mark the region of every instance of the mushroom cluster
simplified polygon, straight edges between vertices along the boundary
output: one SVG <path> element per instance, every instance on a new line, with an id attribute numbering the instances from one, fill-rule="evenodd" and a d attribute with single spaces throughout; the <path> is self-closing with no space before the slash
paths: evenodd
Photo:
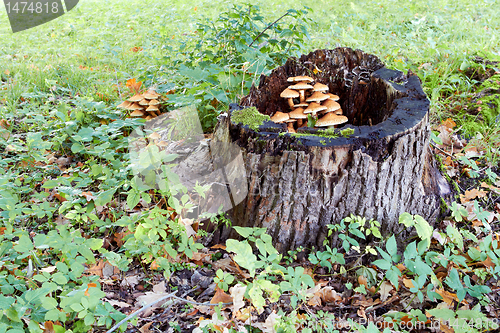
<path id="1" fill-rule="evenodd" d="M 159 97 L 161 96 L 152 89 L 150 89 L 144 93 L 140 94 L 138 93 L 124 101 L 116 107 L 132 111 L 129 115 L 131 117 L 141 117 L 147 120 L 151 119 L 160 115 L 159 105 L 160 107 Z"/>
<path id="2" fill-rule="evenodd" d="M 328 92 L 329 89 L 327 85 L 317 82 L 313 85 L 314 79 L 308 76 L 298 76 L 288 78 L 287 81 L 293 83 L 280 94 L 280 97 L 286 98 L 291 109 L 291 112 L 277 112 L 270 119 L 277 123 L 287 123 L 289 132 L 295 133 L 297 128 L 303 127 L 307 125 L 308 114 L 315 120 L 315 127 L 325 127 L 336 126 L 347 122 L 348 118 L 342 115 L 342 110 L 340 104 L 336 102 L 340 99 L 338 96 Z"/>

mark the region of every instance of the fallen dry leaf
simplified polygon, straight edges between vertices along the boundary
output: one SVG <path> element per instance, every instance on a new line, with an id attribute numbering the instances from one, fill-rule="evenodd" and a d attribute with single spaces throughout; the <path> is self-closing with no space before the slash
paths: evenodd
<path id="1" fill-rule="evenodd" d="M 325 286 L 327 287 L 322 288 L 317 294 L 321 299 L 323 302 L 328 303 L 333 303 L 337 304 L 343 301 L 341 296 L 337 294 L 336 290 L 329 286 Z"/>
<path id="2" fill-rule="evenodd" d="M 273 311 L 266 319 L 264 325 L 263 323 L 263 327 L 262 331 L 265 333 L 276 333 L 276 331 L 274 328 L 277 322 L 277 319 L 281 317 L 273 310 Z"/>
<path id="3" fill-rule="evenodd" d="M 247 321 L 251 316 L 252 307 L 250 306 L 246 308 L 245 308 L 240 311 L 235 312 L 235 318 L 241 321 Z"/>
<path id="4" fill-rule="evenodd" d="M 54 326 L 53 322 L 51 321 L 46 321 L 44 324 L 44 328 L 43 333 L 55 333 Z"/>
<path id="5" fill-rule="evenodd" d="M 133 288 L 137 285 L 139 284 L 139 276 L 137 275 L 133 275 L 131 276 L 127 276 L 124 278 L 123 279 L 120 284 L 123 287 L 128 287 L 126 286 Z"/>
<path id="6" fill-rule="evenodd" d="M 482 198 L 486 196 L 486 191 L 481 190 L 477 189 L 473 189 L 471 190 L 467 190 L 466 189 L 465 194 L 460 194 L 461 203 L 463 203 L 467 202 L 476 198 Z"/>
<path id="7" fill-rule="evenodd" d="M 147 323 L 140 328 L 139 329 L 140 332 L 143 333 L 149 333 L 151 332 L 149 328 L 154 322 L 152 321 L 148 323 Z"/>
<path id="8" fill-rule="evenodd" d="M 133 47 L 129 50 L 133 52 L 138 52 L 144 50 L 142 49 L 144 48 L 140 47 L 134 46 L 136 47 Z"/>
<path id="9" fill-rule="evenodd" d="M 234 286 L 230 288 L 230 295 L 233 301 L 233 314 L 234 314 L 240 310 L 241 308 L 245 306 L 245 301 L 243 300 L 244 296 L 247 286 L 242 285 L 238 283 Z"/>
<path id="10" fill-rule="evenodd" d="M 414 286 L 412 280 L 407 278 L 403 278 L 403 283 L 406 287 L 410 289 L 410 288 L 414 288 Z"/>
<path id="11" fill-rule="evenodd" d="M 210 302 L 211 304 L 226 303 L 231 303 L 233 302 L 233 298 L 218 287 L 216 287 L 216 291 L 214 296 L 211 300 Z M 225 305 L 224 308 L 228 308 L 229 306 Z"/>
<path id="12" fill-rule="evenodd" d="M 137 299 L 136 305 L 140 307 L 144 306 L 146 304 L 150 304 L 160 299 L 166 295 L 165 281 L 162 281 L 162 282 L 158 284 L 153 286 L 152 290 L 154 291 L 150 292 L 146 292 L 143 296 L 138 296 Z M 153 310 L 161 306 L 163 302 L 157 302 L 152 308 L 151 306 L 151 310 Z M 162 301 L 166 303 L 167 300 Z"/>
<path id="13" fill-rule="evenodd" d="M 481 265 L 488 268 L 492 267 L 493 269 L 495 266 L 495 265 L 492 261 L 490 257 L 488 256 L 486 259 L 477 263 L 479 265 Z"/>
<path id="14" fill-rule="evenodd" d="M 364 318 L 366 321 L 367 319 L 366 314 L 364 308 L 359 308 L 357 311 L 358 316 Z"/>
<path id="15" fill-rule="evenodd" d="M 362 275 L 361 275 L 359 276 L 358 277 L 358 281 L 359 285 L 364 285 L 366 289 L 368 289 L 367 278 Z"/>
<path id="16" fill-rule="evenodd" d="M 453 333 L 455 332 L 453 328 L 451 328 L 444 323 L 445 322 L 440 321 L 440 331 L 444 333 Z"/>
<path id="17" fill-rule="evenodd" d="M 442 289 L 436 289 L 436 293 L 438 293 L 443 299 L 441 300 L 450 305 L 452 305 L 454 301 L 458 302 L 458 298 L 457 298 L 456 294 L 449 292 L 441 288 Z"/>
<path id="18" fill-rule="evenodd" d="M 442 121 L 441 125 L 442 125 L 450 129 L 451 131 L 456 125 L 456 123 L 450 118 L 445 119 L 447 120 Z"/>
<path id="19" fill-rule="evenodd" d="M 391 283 L 387 281 L 383 281 L 381 285 L 379 291 L 380 295 L 380 299 L 382 302 L 386 301 L 389 296 L 390 291 L 393 290 L 393 287 Z"/>
<path id="20" fill-rule="evenodd" d="M 117 306 L 122 309 L 124 308 L 131 307 L 132 307 L 132 305 L 127 303 L 115 300 L 103 298 L 104 301 L 109 303 L 113 306 Z"/>
<path id="21" fill-rule="evenodd" d="M 178 218 L 179 223 L 185 227 L 186 231 L 187 237 L 195 236 L 196 234 L 195 230 L 192 227 L 192 226 L 195 221 L 193 219 L 181 218 L 179 215 L 179 220 Z"/>
<path id="22" fill-rule="evenodd" d="M 131 94 L 132 93 L 138 94 L 142 84 L 142 81 L 136 81 L 135 77 L 126 81 L 126 85 L 130 90 Z"/>
<path id="23" fill-rule="evenodd" d="M 484 182 L 481 182 L 481 187 L 490 189 L 491 191 L 495 192 L 495 193 L 500 195 L 500 188 L 498 187 L 496 187 L 492 185 L 490 185 Z"/>

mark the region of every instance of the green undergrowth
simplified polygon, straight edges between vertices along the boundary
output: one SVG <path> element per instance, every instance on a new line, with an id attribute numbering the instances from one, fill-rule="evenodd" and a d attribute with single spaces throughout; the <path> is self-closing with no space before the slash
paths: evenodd
<path id="1" fill-rule="evenodd" d="M 168 278 L 171 273 L 191 267 L 190 257 L 202 248 L 200 237 L 208 236 L 201 230 L 188 236 L 187 222 L 173 216 L 172 206 L 182 210 L 195 209 L 196 204 L 188 194 L 163 186 L 147 187 L 157 179 L 136 178 L 128 154 L 128 135 L 145 123 L 140 119 L 131 119 L 114 107 L 131 94 L 125 82 L 133 78 L 143 82 L 143 87 L 156 86 L 158 92 L 169 93 L 166 107 L 170 110 L 193 104 L 198 110 L 203 128 L 208 132 L 231 102 L 237 102 L 263 74 L 284 63 L 286 59 L 318 48 L 355 47 L 380 57 L 388 67 L 417 73 L 430 100 L 433 125 L 451 116 L 459 123 L 459 134 L 472 138 L 486 151 L 485 159 L 492 163 L 498 160 L 499 141 L 496 63 L 475 63 L 476 54 L 495 61 L 498 53 L 499 6 L 493 1 L 426 2 L 419 1 L 384 4 L 372 1 L 327 3 L 313 2 L 304 7 L 291 2 L 257 2 L 250 4 L 206 1 L 192 2 L 125 1 L 83 1 L 69 13 L 42 26 L 11 35 L 5 10 L 0 11 L 0 332 L 44 332 L 44 322 L 54 322 L 54 332 L 101 332 L 126 316 L 104 299 L 107 286 L 90 269 L 105 261 L 120 270 L 120 277 L 136 269 L 146 273 L 146 282 Z M 252 278 L 240 279 L 227 270 L 216 274 L 216 282 L 225 291 L 239 282 L 248 288 L 243 300 L 259 311 L 270 305 L 281 307 L 278 325 L 283 332 L 294 332 L 301 319 L 310 323 L 322 317 L 325 325 L 337 318 L 326 312 L 308 313 L 306 291 L 314 285 L 313 277 L 306 273 L 306 267 L 324 271 L 358 296 L 367 297 L 385 281 L 395 288 L 404 274 L 414 285 L 406 290 L 415 302 L 385 317 L 400 324 L 405 315 L 418 322 L 427 315 L 420 307 L 425 303 L 432 318 L 455 318 L 463 328 L 464 318 L 483 320 L 479 330 L 484 329 L 486 303 L 492 304 L 487 283 L 498 278 L 500 252 L 491 226 L 479 198 L 472 208 L 482 224 L 471 226 L 465 207 L 456 202 L 449 207 L 448 226 L 432 229 L 421 217 L 402 215 L 401 222 L 416 233 L 406 244 L 395 237 L 381 238 L 376 222 L 353 216 L 330 228 L 341 240 L 341 247 L 327 242 L 324 249 L 314 249 L 303 267 L 297 264 L 297 251 L 286 256 L 279 255 L 262 229 L 240 229 L 241 240 L 227 242 L 227 251 Z M 447 308 L 436 308 L 437 292 L 440 287 L 458 296 Z M 143 157 L 143 164 L 164 163 L 167 167 L 174 157 L 168 154 Z M 254 126 L 269 117 L 252 114 L 243 119 Z M 469 161 L 470 169 L 481 174 L 491 171 Z M 373 247 L 362 246 L 363 237 L 376 237 Z M 356 284 L 359 275 L 367 277 L 367 287 Z M 435 270 L 446 270 L 446 278 L 436 279 Z M 351 255 L 360 261 L 352 267 L 346 266 Z M 123 233 L 120 245 L 108 242 Z M 214 221 L 226 221 L 220 216 L 211 216 Z M 459 309 L 469 303 L 470 309 Z M 276 303 L 281 296 L 285 303 Z"/>

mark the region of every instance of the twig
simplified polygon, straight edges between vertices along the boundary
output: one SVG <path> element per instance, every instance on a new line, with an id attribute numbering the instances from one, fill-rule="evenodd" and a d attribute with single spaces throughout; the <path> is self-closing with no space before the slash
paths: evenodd
<path id="1" fill-rule="evenodd" d="M 429 142 L 431 146 L 432 146 L 440 151 L 445 154 L 449 156 L 450 157 L 454 158 L 454 156 L 442 149 L 438 147 L 431 142 Z"/>
<path id="2" fill-rule="evenodd" d="M 280 20 L 284 17 L 291 13 L 289 12 L 288 12 L 284 14 L 272 23 L 265 28 L 249 45 L 250 48 L 256 40 L 261 37 L 264 32 L 270 28 Z"/>
<path id="3" fill-rule="evenodd" d="M 394 296 L 382 303 L 371 307 L 365 310 L 365 313 L 367 313 L 375 310 L 379 308 L 387 305 L 394 302 L 394 301 L 399 300 L 399 296 L 395 295 Z"/>
<path id="4" fill-rule="evenodd" d="M 179 297 L 178 297 L 174 295 L 178 292 L 176 291 L 174 292 L 166 295 L 161 298 L 143 306 L 142 308 L 136 311 L 129 315 L 114 326 L 109 330 L 105 333 L 111 333 L 118 329 L 122 324 L 148 309 L 156 304 L 169 298 L 173 298 L 180 301 L 196 305 L 207 306 L 216 306 L 220 304 L 202 303 L 200 303 L 192 301 Z M 223 305 L 227 305 L 232 303 L 222 303 Z"/>

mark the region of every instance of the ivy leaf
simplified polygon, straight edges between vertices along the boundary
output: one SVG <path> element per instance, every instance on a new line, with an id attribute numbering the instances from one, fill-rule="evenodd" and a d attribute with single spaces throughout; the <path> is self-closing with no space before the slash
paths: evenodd
<path id="1" fill-rule="evenodd" d="M 26 235 L 21 235 L 19 239 L 18 244 L 14 246 L 14 250 L 21 253 L 25 253 L 33 250 L 34 248 L 33 244 L 30 238 Z"/>
<path id="2" fill-rule="evenodd" d="M 115 188 L 99 193 L 95 200 L 95 205 L 98 206 L 103 206 L 110 202 L 112 200 L 113 196 L 117 189 L 118 188 Z"/>
<path id="3" fill-rule="evenodd" d="M 127 204 L 130 210 L 132 210 L 139 202 L 141 197 L 141 193 L 135 189 L 133 187 L 128 193 L 127 200 Z"/>
<path id="4" fill-rule="evenodd" d="M 449 320 L 453 318 L 455 318 L 455 311 L 454 311 L 450 309 L 432 309 L 427 311 L 433 316 L 444 320 Z"/>
<path id="5" fill-rule="evenodd" d="M 249 270 L 249 272 L 252 277 L 255 276 L 255 272 L 259 265 L 257 265 L 257 257 L 253 254 L 252 247 L 246 241 L 242 242 L 233 239 L 229 239 L 226 243 L 226 251 L 231 252 L 237 253 L 233 260 L 239 265 Z"/>
<path id="6" fill-rule="evenodd" d="M 429 239 L 432 237 L 433 229 L 429 224 L 422 216 L 418 215 L 414 215 L 415 223 L 416 221 L 415 227 L 418 235 L 422 240 Z"/>
<path id="7" fill-rule="evenodd" d="M 387 271 L 386 275 L 387 279 L 391 282 L 396 289 L 398 288 L 399 283 L 398 279 L 401 274 L 400 270 L 397 267 L 393 266 Z"/>
<path id="8" fill-rule="evenodd" d="M 414 226 L 415 222 L 412 215 L 408 213 L 404 212 L 406 213 L 402 213 L 399 218 L 399 223 L 403 224 L 404 225 L 408 228 Z"/>
<path id="9" fill-rule="evenodd" d="M 397 243 L 393 234 L 388 240 L 386 245 L 386 249 L 389 254 L 394 258 L 397 254 Z"/>
<path id="10" fill-rule="evenodd" d="M 446 229 L 447 234 L 453 242 L 454 243 L 455 243 L 460 250 L 463 251 L 463 246 L 464 246 L 463 242 L 463 238 L 459 231 L 454 227 L 450 225 L 448 225 Z"/>

